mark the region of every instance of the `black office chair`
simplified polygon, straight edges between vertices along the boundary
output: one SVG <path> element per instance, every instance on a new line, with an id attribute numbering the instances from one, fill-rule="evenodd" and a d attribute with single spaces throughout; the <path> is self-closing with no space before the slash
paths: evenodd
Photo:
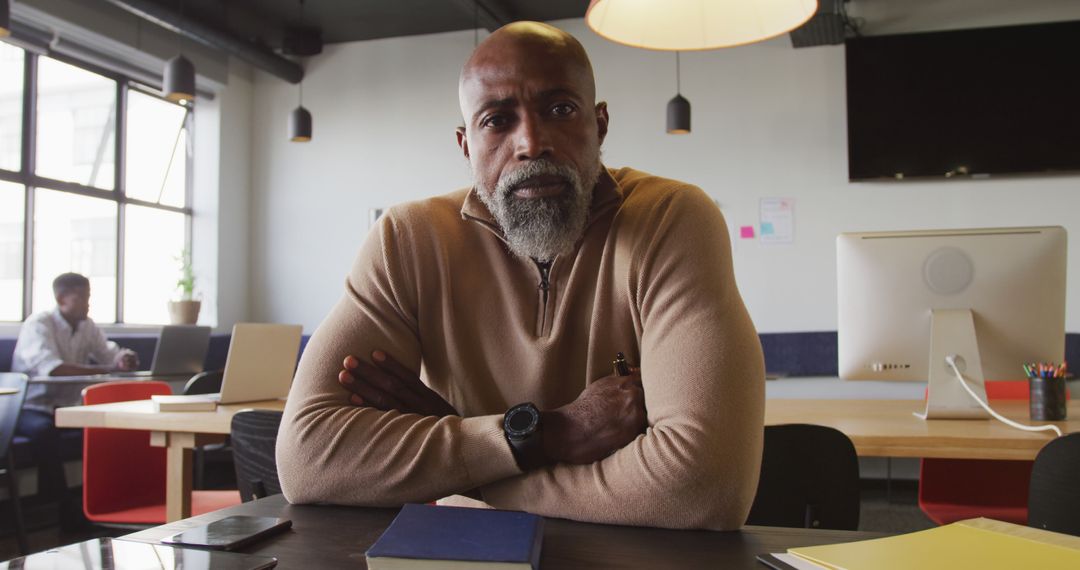
<path id="1" fill-rule="evenodd" d="M 1080 433 L 1071 433 L 1055 439 L 1042 448 L 1035 459 L 1031 474 L 1029 490 L 1028 517 L 1028 526 L 1063 533 L 1080 536 Z"/>
<path id="2" fill-rule="evenodd" d="M 185 385 L 182 393 L 185 395 L 208 394 L 217 393 L 221 391 L 224 370 L 220 370 L 205 371 L 192 376 Z"/>
<path id="3" fill-rule="evenodd" d="M 231 434 L 238 487 L 243 501 L 248 502 L 255 499 L 281 493 L 281 489 L 277 473 L 275 454 L 276 441 L 282 417 L 282 412 L 266 410 L 251 410 L 235 413 L 231 423 Z"/>
<path id="4" fill-rule="evenodd" d="M 860 511 L 859 471 L 856 452 L 849 438 L 841 432 L 829 427 L 805 424 L 765 426 L 763 458 L 758 490 L 746 524 L 755 525 L 848 530 L 858 530 Z"/>
<path id="5" fill-rule="evenodd" d="M 194 473 L 193 488 L 201 490 L 206 488 L 206 472 L 209 465 L 230 465 L 232 461 L 232 453 L 228 439 L 222 443 L 213 443 L 195 447 L 193 455 L 193 469 Z M 190 378 L 183 388 L 183 395 L 191 395 L 220 393 L 223 379 L 223 370 L 219 369 L 199 373 Z M 231 472 L 232 468 L 225 471 Z"/>
<path id="6" fill-rule="evenodd" d="M 11 503 L 17 543 L 21 554 L 28 554 L 28 549 L 12 450 L 12 443 L 15 438 L 16 425 L 25 399 L 28 380 L 27 375 L 19 373 L 0 373 L 0 388 L 16 390 L 15 394 L 0 395 L 0 457 L 3 461 L 1 468 L 5 471 L 9 499 Z"/>

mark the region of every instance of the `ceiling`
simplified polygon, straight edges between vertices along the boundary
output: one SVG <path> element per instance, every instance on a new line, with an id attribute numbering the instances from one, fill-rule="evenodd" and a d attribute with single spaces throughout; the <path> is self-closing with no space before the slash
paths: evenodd
<path id="1" fill-rule="evenodd" d="M 490 31 L 515 20 L 547 21 L 583 17 L 590 0 L 98 0 L 112 4 L 152 20 L 160 18 L 167 28 L 183 30 L 204 43 L 238 56 L 293 83 L 301 80 L 304 72 L 298 64 L 274 53 L 292 55 L 317 53 L 318 40 L 311 42 L 312 31 L 321 32 L 322 42 L 329 44 L 483 28 Z M 1075 0 L 861 0 L 844 0 L 853 19 L 866 35 L 1001 25 L 1080 18 L 1080 3 Z M 288 37 L 291 50 L 282 50 Z M 297 29 L 306 29 L 307 33 L 297 34 Z"/>
<path id="2" fill-rule="evenodd" d="M 321 29 L 324 43 L 335 43 L 472 29 L 478 27 L 493 30 L 502 24 L 521 19 L 543 21 L 583 17 L 590 0 L 305 0 L 303 21 L 304 27 Z M 183 10 L 185 15 L 217 30 L 259 45 L 279 49 L 287 29 L 297 27 L 301 21 L 299 0 L 183 0 Z M 151 0 L 156 4 L 176 12 L 181 11 L 181 0 Z"/>
<path id="3" fill-rule="evenodd" d="M 514 20 L 545 21 L 583 17 L 590 0 L 304 0 L 303 19 L 299 0 L 139 0 L 191 18 L 208 27 L 258 47 L 279 52 L 288 30 L 300 27 L 321 30 L 323 43 L 337 43 L 484 28 L 490 31 Z M 894 33 L 1076 19 L 1080 13 L 1080 4 L 1072 0 L 880 0 L 845 0 L 849 12 L 863 25 L 866 34 Z M 122 3 L 126 0 L 105 0 L 112 3 Z"/>

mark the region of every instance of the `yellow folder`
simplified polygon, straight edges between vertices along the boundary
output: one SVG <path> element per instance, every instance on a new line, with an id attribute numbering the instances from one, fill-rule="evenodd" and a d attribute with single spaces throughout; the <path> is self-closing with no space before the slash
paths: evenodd
<path id="1" fill-rule="evenodd" d="M 916 569 L 925 570 L 971 568 L 986 570 L 1029 568 L 1042 570 L 1061 569 L 1080 569 L 1080 537 L 1076 537 L 984 518 L 975 518 L 923 531 L 891 537 L 841 544 L 788 549 L 789 553 L 832 570 L 871 570 Z"/>

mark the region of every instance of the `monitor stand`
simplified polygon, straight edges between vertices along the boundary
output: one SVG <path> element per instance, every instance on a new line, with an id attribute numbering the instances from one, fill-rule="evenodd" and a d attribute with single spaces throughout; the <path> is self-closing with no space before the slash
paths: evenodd
<path id="1" fill-rule="evenodd" d="M 946 361 L 948 355 L 956 355 L 957 366 L 975 393 L 985 401 L 986 397 L 983 373 L 974 324 L 972 311 L 968 309 L 933 309 L 931 317 L 932 324 L 927 403 L 926 412 L 914 414 L 923 419 L 975 419 L 990 418 L 989 414 L 971 397 Z"/>

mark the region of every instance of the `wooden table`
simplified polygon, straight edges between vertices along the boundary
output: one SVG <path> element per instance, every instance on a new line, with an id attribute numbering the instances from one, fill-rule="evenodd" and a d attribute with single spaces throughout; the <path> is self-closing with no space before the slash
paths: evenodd
<path id="1" fill-rule="evenodd" d="M 1031 460 L 1052 437 L 1048 432 L 1024 432 L 992 420 L 921 420 L 911 414 L 924 408 L 921 400 L 849 400 L 769 399 L 766 403 L 766 424 L 809 423 L 833 427 L 851 437 L 859 456 L 965 458 Z M 57 427 L 100 427 L 151 431 L 151 445 L 166 447 L 168 470 L 166 493 L 168 522 L 178 520 L 191 515 L 192 449 L 196 446 L 220 440 L 230 432 L 232 415 L 243 409 L 282 409 L 285 402 L 279 400 L 219 406 L 215 412 L 154 412 L 152 401 L 147 400 L 56 409 Z M 1028 421 L 1027 402 L 998 402 L 994 403 L 995 409 L 1011 418 Z M 1056 422 L 1066 433 L 1080 431 L 1080 400 L 1068 403 L 1068 421 Z"/>
<path id="2" fill-rule="evenodd" d="M 166 521 L 175 521 L 191 516 L 192 464 L 192 451 L 194 447 L 223 440 L 230 433 L 232 416 L 239 411 L 249 409 L 283 410 L 284 400 L 275 400 L 226 405 L 219 405 L 214 412 L 155 412 L 152 400 L 142 400 L 83 406 L 57 408 L 55 419 L 57 427 L 78 428 L 105 428 L 146 430 L 150 432 L 151 445 L 167 449 Z"/>
<path id="3" fill-rule="evenodd" d="M 882 537 L 880 533 L 764 527 L 749 527 L 737 532 L 687 531 L 591 524 L 558 519 L 546 519 L 539 567 L 547 569 L 606 568 L 645 569 L 668 568 L 714 568 L 760 570 L 766 568 L 754 559 L 759 553 L 782 552 L 791 547 L 827 544 Z M 398 510 L 333 506 L 289 505 L 280 494 L 262 499 L 127 535 L 123 539 L 154 542 L 190 527 L 233 515 L 285 517 L 293 521 L 292 530 L 252 545 L 241 552 L 279 558 L 278 568 L 366 568 L 364 553 L 396 516 Z"/>
<path id="4" fill-rule="evenodd" d="M 808 423 L 834 427 L 850 437 L 859 456 L 956 458 L 1033 460 L 1040 449 L 1055 436 L 1052 432 L 1026 432 L 1006 425 L 996 420 L 923 420 L 913 416 L 913 412 L 926 409 L 922 400 L 856 400 L 768 399 L 766 403 L 765 424 L 770 425 L 792 423 Z M 1048 422 L 1030 422 L 1027 401 L 994 401 L 991 406 L 1002 415 L 1029 425 L 1043 425 Z M 1068 402 L 1067 421 L 1053 422 L 1065 433 L 1080 431 L 1080 401 L 1074 400 Z"/>

